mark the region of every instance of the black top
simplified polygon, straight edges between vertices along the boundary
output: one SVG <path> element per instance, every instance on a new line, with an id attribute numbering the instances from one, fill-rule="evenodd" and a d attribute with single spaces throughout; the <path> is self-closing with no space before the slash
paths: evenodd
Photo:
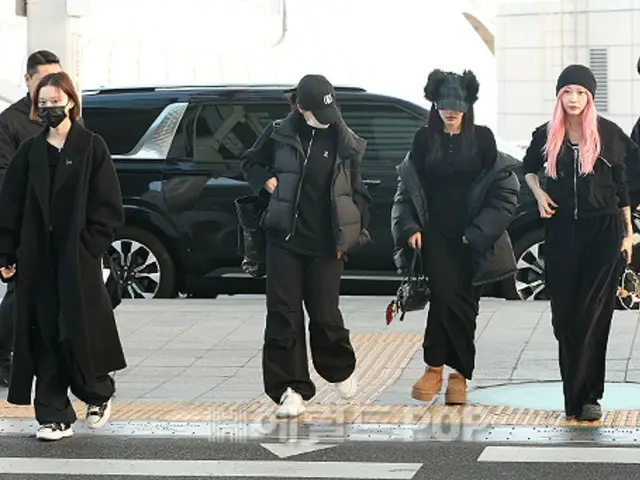
<path id="1" fill-rule="evenodd" d="M 49 168 L 49 199 L 51 200 L 56 171 L 59 163 L 60 155 L 61 150 L 47 141 L 47 148 Z"/>
<path id="2" fill-rule="evenodd" d="M 640 170 L 640 159 L 638 148 L 616 124 L 599 116 L 598 123 L 601 140 L 601 150 L 591 173 L 586 175 L 580 174 L 580 150 L 566 140 L 563 144 L 557 157 L 556 178 L 547 177 L 545 171 L 546 156 L 543 152 L 547 139 L 547 124 L 543 124 L 534 130 L 531 141 L 523 160 L 523 174 L 535 173 L 543 175 L 543 187 L 554 202 L 558 205 L 554 218 L 588 218 L 605 214 L 617 214 L 619 209 L 630 205 L 628 177 L 636 184 Z"/>
<path id="3" fill-rule="evenodd" d="M 468 196 L 471 187 L 485 169 L 490 167 L 495 161 L 497 150 L 492 132 L 487 127 L 476 127 L 476 153 L 464 156 L 461 134 L 450 134 L 440 131 L 440 146 L 442 157 L 435 160 L 428 160 L 430 150 L 429 145 L 428 129 L 424 127 L 417 131 L 413 141 L 412 156 L 419 166 L 420 178 L 427 196 L 427 204 L 429 220 L 429 227 L 445 233 L 453 239 L 460 240 L 469 224 Z"/>
<path id="4" fill-rule="evenodd" d="M 295 230 L 286 242 L 278 234 L 278 243 L 285 245 L 298 253 L 314 256 L 336 256 L 331 210 L 332 208 L 331 193 L 332 175 L 336 159 L 337 141 L 334 128 L 322 129 L 316 129 L 308 126 L 302 117 L 298 127 L 298 133 L 306 161 L 300 192 Z"/>

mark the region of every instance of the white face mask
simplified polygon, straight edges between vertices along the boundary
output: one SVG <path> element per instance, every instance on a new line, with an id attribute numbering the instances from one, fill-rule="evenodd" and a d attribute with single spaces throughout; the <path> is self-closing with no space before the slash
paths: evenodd
<path id="1" fill-rule="evenodd" d="M 305 112 L 304 117 L 308 125 L 314 128 L 321 129 L 325 129 L 329 127 L 330 125 L 321 124 L 315 117 L 311 112 Z"/>

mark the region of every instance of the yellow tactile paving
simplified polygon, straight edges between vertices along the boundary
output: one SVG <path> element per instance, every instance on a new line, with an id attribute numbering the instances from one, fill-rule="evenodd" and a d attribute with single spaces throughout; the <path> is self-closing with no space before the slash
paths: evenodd
<path id="1" fill-rule="evenodd" d="M 367 404 L 373 402 L 383 390 L 395 382 L 414 355 L 422 345 L 423 334 L 354 334 L 351 338 L 357 360 L 356 376 L 360 387 L 357 395 L 351 403 Z M 340 399 L 332 386 L 321 378 L 310 365 L 311 377 L 317 388 L 316 394 L 311 403 L 320 404 L 338 403 Z M 270 409 L 272 402 L 268 397 L 264 396 L 259 400 Z"/>
<path id="2" fill-rule="evenodd" d="M 456 406 L 414 406 L 362 404 L 310 404 L 306 412 L 293 422 L 339 425 L 344 424 L 385 424 L 406 425 L 451 424 L 483 427 L 518 426 L 558 426 L 590 426 L 627 428 L 640 426 L 640 411 L 634 410 L 605 411 L 601 421 L 585 423 L 565 419 L 563 412 L 513 408 L 505 406 L 484 406 L 478 405 Z M 114 421 L 218 422 L 254 423 L 267 421 L 272 422 L 277 421 L 273 416 L 274 406 L 265 407 L 260 401 L 243 404 L 211 403 L 149 402 L 138 401 L 134 402 L 114 402 L 112 417 Z M 19 407 L 0 401 L 0 419 L 34 418 L 32 406 Z M 84 414 L 84 404 L 73 402 L 80 417 Z"/>
<path id="3" fill-rule="evenodd" d="M 351 339 L 358 359 L 357 375 L 360 387 L 358 395 L 348 403 L 339 399 L 332 386 L 320 378 L 311 365 L 311 376 L 317 387 L 316 397 L 308 404 L 306 411 L 294 422 L 333 425 L 366 424 L 423 425 L 434 424 L 486 427 L 515 426 L 559 427 L 563 426 L 640 427 L 640 410 L 605 411 L 601 422 L 584 423 L 567 420 L 562 411 L 550 411 L 502 406 L 469 405 L 463 406 L 446 406 L 382 405 L 374 403 L 382 391 L 395 382 L 422 344 L 422 334 L 354 334 Z M 275 405 L 266 395 L 254 401 L 242 404 L 221 402 L 166 402 L 144 401 L 114 401 L 112 416 L 113 421 L 215 422 L 253 423 L 278 421 L 273 416 Z M 33 408 L 29 406 L 16 406 L 0 400 L 0 419 L 33 419 Z M 79 417 L 84 415 L 85 408 L 82 403 L 73 402 Z"/>

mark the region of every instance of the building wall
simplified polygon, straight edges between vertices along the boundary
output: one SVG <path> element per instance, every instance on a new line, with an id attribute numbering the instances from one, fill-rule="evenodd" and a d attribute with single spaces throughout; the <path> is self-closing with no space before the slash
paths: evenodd
<path id="1" fill-rule="evenodd" d="M 532 130 L 549 119 L 555 100 L 555 85 L 558 75 L 567 64 L 581 63 L 591 67 L 599 81 L 595 104 L 602 115 L 616 122 L 629 134 L 640 113 L 640 80 L 637 70 L 637 62 L 640 55 L 640 0 L 552 0 L 554 1 L 503 2 L 498 9 L 496 23 L 496 50 L 498 89 L 498 134 L 508 140 L 525 145 L 529 142 Z"/>

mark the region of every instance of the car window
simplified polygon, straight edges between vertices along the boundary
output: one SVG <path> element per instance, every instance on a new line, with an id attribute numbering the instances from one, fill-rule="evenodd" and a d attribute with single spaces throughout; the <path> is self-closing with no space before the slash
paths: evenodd
<path id="1" fill-rule="evenodd" d="M 158 116 L 164 110 L 165 104 L 144 104 L 136 101 L 116 102 L 88 103 L 83 105 L 82 118 L 87 128 L 103 137 L 112 155 L 123 155 L 131 152 Z"/>
<path id="2" fill-rule="evenodd" d="M 363 165 L 365 171 L 375 169 L 393 167 L 400 164 L 411 147 L 414 134 L 426 122 L 422 118 L 395 105 L 387 104 L 355 104 L 345 103 L 341 105 L 343 117 L 348 126 L 358 135 L 367 141 L 367 145 Z"/>
<path id="3" fill-rule="evenodd" d="M 195 112 L 193 160 L 197 163 L 221 167 L 234 172 L 238 171 L 240 159 L 243 153 L 253 146 L 258 137 L 268 124 L 277 119 L 285 117 L 290 111 L 289 105 L 285 101 L 277 103 L 233 104 L 204 104 Z"/>

